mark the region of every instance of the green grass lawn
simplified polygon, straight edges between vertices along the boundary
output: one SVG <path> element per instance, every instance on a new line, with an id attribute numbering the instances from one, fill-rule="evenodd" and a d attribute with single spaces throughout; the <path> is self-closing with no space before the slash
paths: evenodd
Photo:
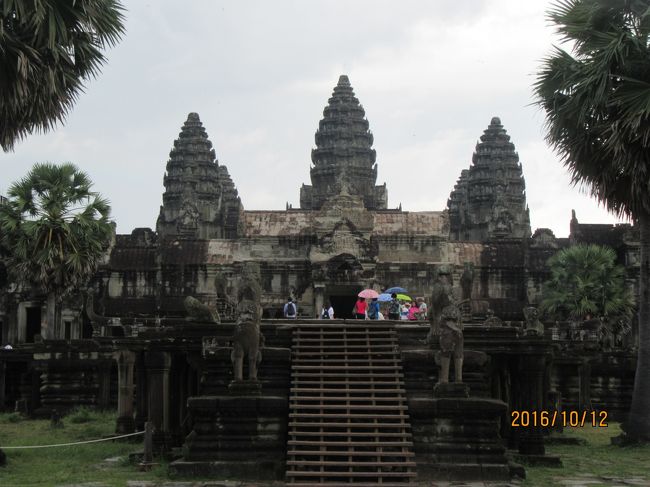
<path id="1" fill-rule="evenodd" d="M 99 482 L 103 485 L 124 486 L 127 480 L 153 480 L 162 482 L 167 480 L 167 465 L 163 463 L 149 472 L 139 472 L 128 460 L 128 453 L 142 450 L 141 440 L 139 436 L 137 441 L 132 443 L 114 441 L 74 446 L 23 450 L 6 450 L 8 465 L 0 470 L 0 486 L 48 486 L 89 482 Z M 526 467 L 527 478 L 522 485 L 528 487 L 560 485 L 558 480 L 588 476 L 603 480 L 600 485 L 612 485 L 606 479 L 642 477 L 650 482 L 650 446 L 636 447 L 619 447 L 610 445 L 610 438 L 620 434 L 620 425 L 611 423 L 607 429 L 587 428 L 566 429 L 564 435 L 583 438 L 588 442 L 585 446 L 553 445 L 547 447 L 547 453 L 561 455 L 564 468 Z M 16 414 L 0 414 L 0 446 L 25 445 L 37 445 L 80 441 L 114 435 L 115 413 L 82 410 L 63 418 L 64 428 L 51 428 L 49 420 L 25 420 Z M 104 459 L 122 457 L 121 461 L 106 463 Z"/>
<path id="2" fill-rule="evenodd" d="M 146 473 L 138 472 L 135 466 L 128 463 L 128 454 L 135 451 L 142 451 L 141 436 L 135 443 L 114 441 L 73 446 L 22 450 L 4 450 L 7 456 L 7 466 L 0 469 L 0 486 L 47 486 L 95 481 L 114 486 L 124 486 L 127 480 L 153 480 L 166 478 L 166 465 L 162 465 Z M 115 423 L 115 413 L 81 410 L 74 414 L 63 418 L 64 428 L 51 428 L 49 420 L 21 420 L 17 414 L 0 414 L 0 446 L 37 445 L 73 442 L 100 438 L 114 435 Z M 104 459 L 123 456 L 123 460 L 108 464 Z"/>
<path id="3" fill-rule="evenodd" d="M 563 468 L 526 467 L 527 478 L 523 486 L 545 486 L 558 485 L 559 479 L 577 478 L 591 476 L 604 480 L 601 484 L 589 484 L 593 487 L 611 485 L 612 481 L 606 480 L 614 478 L 643 478 L 650 483 L 650 445 L 621 447 L 611 445 L 610 439 L 621 434 L 620 424 L 611 422 L 607 428 L 596 428 L 590 427 L 565 429 L 563 436 L 581 438 L 587 441 L 587 445 L 583 446 L 559 445 L 551 445 L 547 447 L 547 453 L 558 455 L 562 458 Z"/>

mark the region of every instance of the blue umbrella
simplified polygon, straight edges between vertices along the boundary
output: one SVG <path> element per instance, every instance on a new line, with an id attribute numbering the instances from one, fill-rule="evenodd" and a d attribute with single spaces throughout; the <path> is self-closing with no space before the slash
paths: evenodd
<path id="1" fill-rule="evenodd" d="M 380 302 L 386 302 L 391 301 L 391 294 L 384 293 L 379 295 L 378 300 Z"/>
<path id="2" fill-rule="evenodd" d="M 392 287 L 382 292 L 390 295 L 394 293 L 396 294 L 400 293 L 405 294 L 408 292 L 405 288 L 401 287 Z"/>

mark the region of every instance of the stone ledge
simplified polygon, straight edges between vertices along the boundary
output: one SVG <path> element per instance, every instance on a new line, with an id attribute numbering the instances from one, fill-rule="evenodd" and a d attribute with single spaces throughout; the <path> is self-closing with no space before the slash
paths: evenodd
<path id="1" fill-rule="evenodd" d="M 261 460 L 247 461 L 187 461 L 179 460 L 169 464 L 169 474 L 172 478 L 176 476 L 189 477 L 228 478 L 234 478 L 246 480 L 270 480 L 274 479 L 278 480 L 284 478 L 285 470 L 285 464 L 274 461 Z"/>
<path id="2" fill-rule="evenodd" d="M 508 464 L 452 464 L 448 463 L 426 464 L 422 464 L 418 462 L 418 478 L 425 479 L 464 481 L 474 480 L 491 481 L 509 481 L 511 478 L 510 468 Z"/>
<path id="3" fill-rule="evenodd" d="M 529 466 L 554 467 L 558 468 L 562 468 L 563 466 L 560 456 L 556 455 L 552 455 L 546 454 L 542 455 L 528 454 L 513 453 L 511 456 L 514 461 L 521 464 Z"/>

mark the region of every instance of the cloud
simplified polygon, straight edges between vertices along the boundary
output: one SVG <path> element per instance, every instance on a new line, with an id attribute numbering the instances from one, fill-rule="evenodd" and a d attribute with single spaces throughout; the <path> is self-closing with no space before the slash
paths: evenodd
<path id="1" fill-rule="evenodd" d="M 508 0 L 374 1 L 219 1 L 165 2 L 132 2 L 127 13 L 127 33 L 122 42 L 108 53 L 109 60 L 98 79 L 90 81 L 66 123 L 50 134 L 29 136 L 13 153 L 0 155 L 0 195 L 36 161 L 74 161 L 91 175 L 98 189 L 111 200 L 119 232 L 128 233 L 135 227 L 154 226 L 161 200 L 163 175 L 171 146 L 189 112 L 198 111 L 215 148 L 220 163 L 227 165 L 246 209 L 284 209 L 287 200 L 298 207 L 300 184 L 309 182 L 310 154 L 320 117 L 340 73 L 348 73 L 373 130 L 379 166 L 378 183 L 387 182 L 390 205 L 410 210 L 442 210 L 461 170 L 469 166 L 475 143 L 494 115 L 499 115 L 518 149 L 523 166 L 533 226 L 551 227 L 558 236 L 567 236 L 571 208 L 576 208 L 580 221 L 613 221 L 596 203 L 570 187 L 565 171 L 543 142 L 541 114 L 532 104 L 531 87 L 539 61 L 549 50 L 553 37 L 543 14 L 549 3 Z"/>

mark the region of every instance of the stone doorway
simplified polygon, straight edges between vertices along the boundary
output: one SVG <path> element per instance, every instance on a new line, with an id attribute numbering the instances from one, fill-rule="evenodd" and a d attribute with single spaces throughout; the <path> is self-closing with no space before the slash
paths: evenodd
<path id="1" fill-rule="evenodd" d="M 33 343 L 35 335 L 41 335 L 41 307 L 26 307 L 26 332 L 25 339 L 26 343 Z"/>
<path id="2" fill-rule="evenodd" d="M 352 311 L 357 298 L 358 293 L 362 290 L 362 286 L 358 285 L 344 285 L 342 286 L 336 286 L 328 287 L 325 299 L 330 301 L 331 304 L 334 309 L 334 315 L 336 319 L 348 319 L 355 318 Z"/>

